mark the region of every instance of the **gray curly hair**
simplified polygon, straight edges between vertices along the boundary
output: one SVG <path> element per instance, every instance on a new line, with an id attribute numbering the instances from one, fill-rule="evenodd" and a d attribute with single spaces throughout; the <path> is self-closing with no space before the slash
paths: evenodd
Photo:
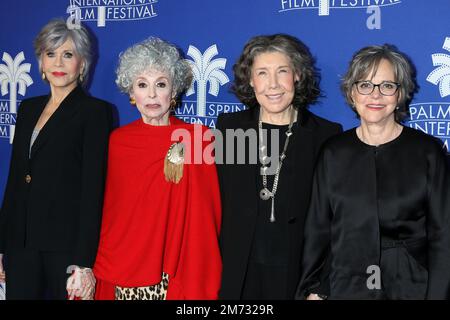
<path id="1" fill-rule="evenodd" d="M 124 52 L 120 54 L 119 61 L 119 65 L 116 71 L 116 84 L 122 92 L 129 94 L 131 92 L 134 79 L 144 72 L 152 69 L 167 73 L 171 78 L 173 86 L 173 94 L 176 97 L 190 86 L 193 78 L 192 70 L 188 62 L 184 60 L 178 48 L 171 44 L 165 41 L 155 37 L 151 37 L 130 47 Z"/>

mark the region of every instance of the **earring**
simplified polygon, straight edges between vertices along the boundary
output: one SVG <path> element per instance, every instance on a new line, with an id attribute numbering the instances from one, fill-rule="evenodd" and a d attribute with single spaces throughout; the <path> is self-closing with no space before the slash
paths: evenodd
<path id="1" fill-rule="evenodd" d="M 395 106 L 397 107 L 394 109 L 399 110 L 399 106 Z"/>
<path id="2" fill-rule="evenodd" d="M 43 81 L 44 79 L 45 81 L 46 77 L 45 72 L 42 72 L 41 76 Z"/>
<path id="3" fill-rule="evenodd" d="M 136 102 L 134 98 L 130 97 L 129 101 L 131 105 L 136 105 Z"/>
<path id="4" fill-rule="evenodd" d="M 172 98 L 170 102 L 170 107 L 173 108 L 176 106 L 177 102 L 175 98 Z"/>
<path id="5" fill-rule="evenodd" d="M 80 73 L 79 77 L 79 81 L 82 82 L 83 82 L 84 79 L 83 74 L 84 73 Z"/>

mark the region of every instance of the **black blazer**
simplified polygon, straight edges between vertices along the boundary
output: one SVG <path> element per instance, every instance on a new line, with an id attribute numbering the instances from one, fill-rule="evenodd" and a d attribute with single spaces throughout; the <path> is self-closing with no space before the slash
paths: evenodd
<path id="1" fill-rule="evenodd" d="M 240 299 L 249 257 L 257 217 L 259 190 L 259 164 L 218 164 L 218 169 L 222 203 L 222 228 L 220 236 L 220 242 L 223 261 L 223 272 L 220 299 Z M 309 203 L 314 166 L 320 147 L 327 138 L 342 131 L 341 125 L 326 120 L 314 115 L 307 110 L 301 109 L 298 113 L 297 126 L 299 139 L 295 139 L 292 145 L 295 149 L 294 160 L 298 164 L 294 179 L 295 185 L 290 186 L 290 204 L 288 224 L 289 234 L 289 257 L 287 286 L 287 296 L 293 299 L 300 274 L 300 265 L 302 254 L 303 231 L 305 217 Z M 252 129 L 257 130 L 259 110 L 255 108 L 235 113 L 221 114 L 218 119 L 217 128 L 221 131 L 224 138 L 224 147 L 227 143 L 225 129 Z M 226 151 L 223 158 L 226 159 Z"/>
<path id="2" fill-rule="evenodd" d="M 77 87 L 67 96 L 42 129 L 32 147 L 30 156 L 29 150 L 32 132 L 51 95 L 27 99 L 22 102 L 18 112 L 9 173 L 2 207 L 0 213 L 0 252 L 7 254 L 21 248 L 31 248 L 39 250 L 73 252 L 73 264 L 88 267 L 93 265 L 97 249 L 101 219 L 105 175 L 106 169 L 108 139 L 112 126 L 112 107 L 106 102 L 86 95 L 81 88 Z"/>

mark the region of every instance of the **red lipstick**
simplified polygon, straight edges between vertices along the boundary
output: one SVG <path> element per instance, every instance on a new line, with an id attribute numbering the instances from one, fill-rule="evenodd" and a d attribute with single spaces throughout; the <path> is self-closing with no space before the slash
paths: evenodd
<path id="1" fill-rule="evenodd" d="M 60 77 L 66 75 L 66 73 L 64 72 L 52 72 L 52 76 L 53 75 L 57 77 Z"/>

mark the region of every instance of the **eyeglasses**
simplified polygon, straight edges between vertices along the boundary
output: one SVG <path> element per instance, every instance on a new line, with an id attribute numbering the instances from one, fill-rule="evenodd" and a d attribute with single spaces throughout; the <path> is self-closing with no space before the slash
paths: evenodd
<path id="1" fill-rule="evenodd" d="M 400 84 L 398 83 L 393 82 L 389 81 L 384 81 L 379 84 L 374 84 L 370 81 L 365 80 L 367 81 L 358 81 L 354 82 L 354 85 L 356 85 L 357 92 L 363 95 L 371 95 L 374 90 L 377 86 L 379 90 L 382 95 L 387 96 L 391 96 L 395 94 L 400 86 Z"/>

